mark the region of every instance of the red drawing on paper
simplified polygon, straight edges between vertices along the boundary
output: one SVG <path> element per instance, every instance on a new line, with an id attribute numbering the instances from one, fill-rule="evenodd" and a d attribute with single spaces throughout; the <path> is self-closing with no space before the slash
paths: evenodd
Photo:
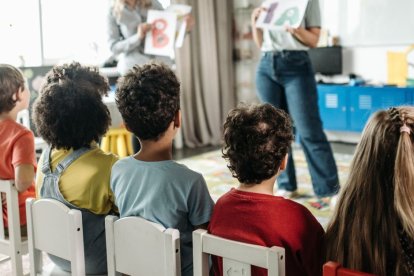
<path id="1" fill-rule="evenodd" d="M 169 37 L 163 32 L 167 29 L 168 25 L 168 22 L 161 18 L 156 20 L 153 23 L 152 33 L 153 45 L 154 48 L 162 48 L 169 44 Z"/>

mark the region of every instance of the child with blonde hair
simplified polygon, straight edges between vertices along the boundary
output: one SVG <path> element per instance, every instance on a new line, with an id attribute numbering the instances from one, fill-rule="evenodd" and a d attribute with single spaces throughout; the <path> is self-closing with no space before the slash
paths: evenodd
<path id="1" fill-rule="evenodd" d="M 346 184 L 342 189 L 335 211 L 326 233 L 327 260 L 339 262 L 345 267 L 381 276 L 390 275 L 414 275 L 414 149 L 413 145 L 414 113 L 414 107 L 403 106 L 375 112 L 372 116 L 365 127 L 350 168 L 350 173 Z"/>
<path id="2" fill-rule="evenodd" d="M 36 167 L 36 162 L 34 140 L 34 136 L 31 131 L 16 122 L 18 112 L 28 108 L 30 97 L 30 92 L 22 74 L 18 69 L 10 65 L 4 64 L 0 64 L 0 179 L 7 180 L 14 180 L 16 189 L 19 193 L 18 196 L 20 219 L 20 224 L 25 227 L 26 223 L 25 200 L 34 196 L 34 178 Z M 7 222 L 8 222 L 6 205 L 3 201 L 3 222 L 7 229 Z M 23 227 L 22 236 L 27 228 Z"/>

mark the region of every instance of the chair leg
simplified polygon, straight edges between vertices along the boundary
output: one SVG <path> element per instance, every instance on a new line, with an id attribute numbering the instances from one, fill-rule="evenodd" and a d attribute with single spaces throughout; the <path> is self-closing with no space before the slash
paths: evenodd
<path id="1" fill-rule="evenodd" d="M 126 136 L 124 135 L 118 135 L 116 139 L 117 139 L 117 148 L 118 156 L 121 158 L 128 156 L 126 141 Z"/>
<path id="2" fill-rule="evenodd" d="M 12 274 L 14 276 L 21 276 L 23 275 L 23 271 L 22 262 L 21 252 L 19 251 L 14 250 L 11 255 L 10 258 L 11 256 Z"/>
<path id="3" fill-rule="evenodd" d="M 110 151 L 109 138 L 108 136 L 104 136 L 103 138 L 102 136 L 101 144 L 101 148 L 104 152 L 108 152 Z"/>

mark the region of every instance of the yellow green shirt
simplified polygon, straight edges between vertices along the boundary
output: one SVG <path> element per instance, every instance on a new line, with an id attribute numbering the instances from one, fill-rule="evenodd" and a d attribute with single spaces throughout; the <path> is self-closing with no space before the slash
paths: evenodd
<path id="1" fill-rule="evenodd" d="M 117 156 L 110 153 L 104 153 L 96 144 L 92 144 L 93 149 L 82 155 L 69 166 L 62 174 L 59 180 L 59 188 L 61 193 L 66 200 L 77 207 L 87 209 L 96 214 L 107 214 L 112 210 L 116 211 L 117 209 L 114 203 L 114 197 L 110 187 L 110 178 L 112 165 L 118 160 Z M 51 170 L 54 171 L 59 163 L 74 150 L 59 150 L 53 149 L 51 153 Z M 40 192 L 44 176 L 41 170 L 44 156 L 42 155 L 39 162 L 36 179 L 36 197 L 40 199 Z"/>

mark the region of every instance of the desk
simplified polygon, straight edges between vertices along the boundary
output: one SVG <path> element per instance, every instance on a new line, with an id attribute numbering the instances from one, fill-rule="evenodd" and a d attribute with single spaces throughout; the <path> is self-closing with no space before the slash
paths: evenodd
<path id="1" fill-rule="evenodd" d="M 410 105 L 414 105 L 414 87 L 405 88 L 384 86 L 385 87 L 361 86 L 333 85 L 318 85 L 318 102 L 324 129 L 330 131 L 337 131 L 360 132 L 362 131 L 371 114 L 380 109 L 386 109 L 393 106 Z"/>

